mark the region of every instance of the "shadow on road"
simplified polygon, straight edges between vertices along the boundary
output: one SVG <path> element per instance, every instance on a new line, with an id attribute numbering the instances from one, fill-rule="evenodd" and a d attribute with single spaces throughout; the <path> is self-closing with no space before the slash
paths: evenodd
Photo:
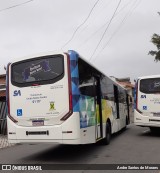
<path id="1" fill-rule="evenodd" d="M 95 144 L 88 144 L 86 145 L 59 145 L 41 152 L 37 153 L 33 155 L 27 156 L 29 157 L 23 158 L 23 159 L 27 161 L 34 161 L 49 162 L 47 161 L 56 162 L 67 162 L 67 163 L 71 162 L 73 163 L 77 161 L 82 160 L 82 163 L 85 162 L 84 158 L 86 159 L 90 157 L 97 157 L 96 152 L 97 154 L 98 150 L 103 148 L 103 146 L 100 147 Z"/>
<path id="2" fill-rule="evenodd" d="M 139 136 L 143 136 L 156 137 L 160 137 L 160 129 L 156 131 L 152 132 L 148 129 L 148 130 L 145 131 L 139 134 Z"/>
<path id="3" fill-rule="evenodd" d="M 122 137 L 120 136 L 126 133 L 130 130 L 130 127 L 128 125 L 127 127 L 112 135 L 111 140 L 112 141 L 120 137 Z"/>
<path id="4" fill-rule="evenodd" d="M 32 161 L 37 162 L 54 162 L 58 163 L 58 162 L 62 163 L 64 162 L 71 163 L 75 163 L 81 161 L 81 163 L 84 163 L 89 160 L 93 160 L 93 158 L 97 158 L 99 154 L 99 153 L 102 150 L 109 148 L 109 145 L 104 145 L 101 141 L 95 144 L 77 145 L 66 145 L 62 144 L 58 145 L 57 144 L 52 146 L 51 148 L 49 143 L 49 150 L 48 148 L 44 150 L 37 153 L 32 154 L 22 159 L 26 162 Z M 117 133 L 113 135 L 112 134 L 111 142 L 125 133 L 130 129 L 128 128 L 126 129 L 124 129 Z M 40 147 L 39 145 L 38 147 Z M 36 145 L 35 146 L 36 148 Z"/>

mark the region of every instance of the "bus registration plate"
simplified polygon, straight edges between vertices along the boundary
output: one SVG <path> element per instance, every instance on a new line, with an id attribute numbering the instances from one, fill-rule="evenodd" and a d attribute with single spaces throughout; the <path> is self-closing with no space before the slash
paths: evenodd
<path id="1" fill-rule="evenodd" d="M 160 117 L 160 113 L 153 113 L 153 116 L 158 117 Z"/>
<path id="2" fill-rule="evenodd" d="M 44 120 L 33 120 L 32 123 L 33 126 L 43 126 L 44 124 Z"/>

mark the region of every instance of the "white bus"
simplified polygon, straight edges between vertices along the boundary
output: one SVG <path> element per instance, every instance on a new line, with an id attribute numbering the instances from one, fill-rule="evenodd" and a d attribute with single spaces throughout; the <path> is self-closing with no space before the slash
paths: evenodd
<path id="1" fill-rule="evenodd" d="M 135 125 L 145 127 L 150 127 L 150 130 L 153 131 L 157 130 L 157 127 L 160 127 L 160 75 L 154 75 L 150 76 L 140 77 L 137 79 L 135 90 L 135 102 L 134 117 L 134 121 Z"/>
<path id="2" fill-rule="evenodd" d="M 129 111 L 128 96 L 126 90 L 87 62 L 76 52 L 71 50 L 66 53 L 54 53 L 42 54 L 21 59 L 8 64 L 7 73 L 7 90 L 8 114 L 7 118 L 8 132 L 8 139 L 10 143 L 35 143 L 39 142 L 69 144 L 82 144 L 95 143 L 100 140 L 104 141 L 105 144 L 109 144 L 111 135 L 112 134 L 126 127 L 129 122 Z"/>

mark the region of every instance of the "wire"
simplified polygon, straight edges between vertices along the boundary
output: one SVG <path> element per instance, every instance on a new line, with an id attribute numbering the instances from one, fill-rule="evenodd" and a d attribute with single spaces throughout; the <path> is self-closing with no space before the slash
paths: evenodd
<path id="1" fill-rule="evenodd" d="M 30 0 L 16 5 L 14 5 L 0 10 L 0 12 L 1 12 L 14 8 L 19 6 L 32 2 L 30 1 L 34 1 L 35 0 Z"/>
<path id="2" fill-rule="evenodd" d="M 71 42 L 77 32 L 82 26 L 83 25 L 84 25 L 89 18 L 93 10 L 96 6 L 100 0 L 97 0 L 93 6 L 85 20 L 78 26 L 74 32 L 69 40 L 63 45 L 61 49 L 62 49 L 68 44 Z"/>
<path id="3" fill-rule="evenodd" d="M 103 11 L 104 12 L 103 10 L 104 8 L 106 12 L 106 8 L 114 1 L 112 0 L 110 0 L 109 2 L 109 4 L 106 0 L 107 4 L 103 6 L 103 8 L 99 14 L 99 15 L 96 15 L 94 19 L 94 23 L 96 19 L 99 18 L 100 15 L 102 15 Z M 88 28 L 92 21 L 91 22 L 87 24 L 84 28 L 84 29 L 81 30 L 81 32 L 83 32 Z"/>
<path id="4" fill-rule="evenodd" d="M 89 61 L 91 60 L 98 48 L 105 35 L 105 34 L 107 31 L 114 17 L 119 6 L 120 6 L 121 0 L 119 0 L 119 1 L 115 10 L 109 22 L 109 23 L 106 28 L 102 36 L 95 49 L 93 52 L 93 53 L 90 58 Z"/>
<path id="5" fill-rule="evenodd" d="M 135 0 L 133 5 L 135 5 L 135 6 L 130 8 L 130 9 L 124 17 L 120 24 L 112 35 L 108 41 L 101 50 L 100 50 L 96 57 L 100 54 L 101 51 L 102 52 L 110 42 L 112 39 L 116 34 L 125 22 L 127 19 L 131 14 L 138 6 L 140 4 L 141 0 L 139 0 L 138 4 L 137 1 L 138 0 Z"/>
<path id="6" fill-rule="evenodd" d="M 94 32 L 80 44 L 79 47 L 83 47 L 89 40 L 93 38 L 93 36 L 94 36 L 101 30 L 110 22 L 108 20 L 106 23 L 102 25 L 99 29 Z M 130 0 L 129 2 L 122 7 L 115 15 L 114 18 L 118 16 L 117 15 L 123 11 L 131 2 Z"/>

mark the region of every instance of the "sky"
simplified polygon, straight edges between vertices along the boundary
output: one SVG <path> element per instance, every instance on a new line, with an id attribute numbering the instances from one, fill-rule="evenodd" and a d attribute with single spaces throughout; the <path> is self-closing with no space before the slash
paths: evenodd
<path id="1" fill-rule="evenodd" d="M 160 34 L 160 15 L 156 12 L 160 12 L 160 0 L 79 0 L 0 0 L 0 74 L 5 74 L 4 66 L 16 59 L 19 58 L 44 52 L 57 51 L 76 50 L 81 56 L 99 69 L 108 76 L 112 76 L 120 78 L 130 77 L 132 82 L 138 77 L 143 76 L 160 74 L 160 62 L 155 62 L 154 57 L 147 54 L 151 50 L 156 50 L 156 47 L 152 44 L 151 39 L 154 33 Z"/>

